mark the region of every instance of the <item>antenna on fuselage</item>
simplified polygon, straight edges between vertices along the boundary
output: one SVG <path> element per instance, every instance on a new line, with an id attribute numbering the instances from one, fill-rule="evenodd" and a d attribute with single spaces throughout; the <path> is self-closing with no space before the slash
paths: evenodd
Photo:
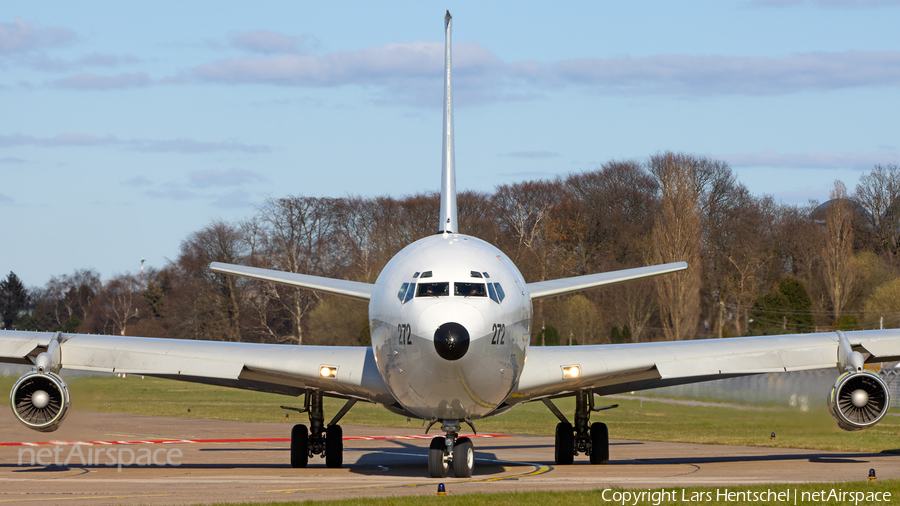
<path id="1" fill-rule="evenodd" d="M 455 166 L 452 91 L 451 64 L 451 42 L 452 18 L 448 10 L 445 17 L 445 94 L 442 155 L 442 174 L 440 214 L 441 223 L 439 229 L 440 233 L 457 233 L 457 204 Z"/>

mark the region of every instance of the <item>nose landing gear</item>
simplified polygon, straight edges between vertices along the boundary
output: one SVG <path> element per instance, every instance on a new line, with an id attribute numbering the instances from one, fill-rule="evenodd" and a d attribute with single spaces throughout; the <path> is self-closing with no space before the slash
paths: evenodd
<path id="1" fill-rule="evenodd" d="M 556 426 L 555 437 L 555 461 L 557 465 L 569 465 L 573 463 L 574 457 L 580 453 L 588 455 L 591 464 L 606 465 L 609 460 L 609 444 L 608 429 L 605 424 L 597 422 L 590 424 L 590 413 L 618 407 L 618 405 L 613 405 L 595 408 L 592 390 L 581 390 L 576 393 L 575 423 L 574 427 L 550 399 L 541 399 L 560 421 Z"/>
<path id="2" fill-rule="evenodd" d="M 470 438 L 457 436 L 460 426 L 458 420 L 443 420 L 442 429 L 447 436 L 434 437 L 431 443 L 428 454 L 428 465 L 429 475 L 433 478 L 445 478 L 452 463 L 454 473 L 457 478 L 466 478 L 471 477 L 474 469 L 474 446 Z"/>

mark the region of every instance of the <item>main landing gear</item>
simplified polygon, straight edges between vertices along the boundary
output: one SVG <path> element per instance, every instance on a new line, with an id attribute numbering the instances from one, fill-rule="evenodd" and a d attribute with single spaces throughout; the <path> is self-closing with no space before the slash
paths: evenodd
<path id="1" fill-rule="evenodd" d="M 341 468 L 343 447 L 342 436 L 342 428 L 337 424 L 341 419 L 358 400 L 350 398 L 334 417 L 326 427 L 324 423 L 323 404 L 323 394 L 319 391 L 307 390 L 304 402 L 304 408 L 293 408 L 281 405 L 282 408 L 308 413 L 310 425 L 309 430 L 304 424 L 297 424 L 292 429 L 290 455 L 291 466 L 295 468 L 304 468 L 308 465 L 309 459 L 315 455 L 321 455 L 325 460 L 326 467 L 333 468 Z"/>
<path id="2" fill-rule="evenodd" d="M 590 413 L 618 407 L 618 405 L 611 405 L 598 408 L 594 408 L 594 397 L 591 389 L 576 391 L 575 426 L 572 425 L 550 399 L 541 399 L 560 421 L 556 426 L 555 437 L 555 461 L 557 465 L 569 465 L 573 463 L 575 455 L 582 453 L 589 456 L 590 464 L 608 464 L 609 458 L 609 446 L 608 427 L 602 423 L 596 423 L 590 424 Z"/>
<path id="3" fill-rule="evenodd" d="M 441 430 L 445 432 L 446 436 L 434 437 L 431 443 L 428 454 L 428 468 L 431 478 L 446 478 L 451 464 L 456 478 L 467 478 L 472 476 L 474 465 L 474 446 L 470 438 L 457 436 L 460 426 L 458 420 L 443 420 Z"/>

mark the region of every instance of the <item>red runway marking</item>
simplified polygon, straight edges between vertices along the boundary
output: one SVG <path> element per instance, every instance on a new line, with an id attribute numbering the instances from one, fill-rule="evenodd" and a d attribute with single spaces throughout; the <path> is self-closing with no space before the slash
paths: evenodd
<path id="1" fill-rule="evenodd" d="M 0 447 L 27 446 L 53 446 L 58 445 L 62 446 L 79 445 L 127 445 L 150 444 L 177 444 L 182 443 L 193 444 L 216 443 L 243 443 L 266 442 L 290 442 L 290 438 L 241 438 L 237 439 L 174 439 L 152 440 L 118 441 L 56 441 L 34 442 L 14 442 L 0 443 Z M 344 441 L 365 440 L 363 441 L 376 440 L 415 439 L 430 439 L 434 436 L 422 435 L 401 435 L 399 436 L 373 436 L 343 437 Z M 493 434 L 466 435 L 470 438 L 490 438 L 513 437 L 509 435 Z"/>

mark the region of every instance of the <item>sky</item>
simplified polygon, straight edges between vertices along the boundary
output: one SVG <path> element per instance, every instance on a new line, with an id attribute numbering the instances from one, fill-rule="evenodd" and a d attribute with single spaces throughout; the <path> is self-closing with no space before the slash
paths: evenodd
<path id="1" fill-rule="evenodd" d="M 13 271 L 29 286 L 42 286 L 53 276 L 93 267 L 106 279 L 139 271 L 141 258 L 156 268 L 177 257 L 180 242 L 215 219 L 235 222 L 250 217 L 266 198 L 289 196 L 405 195 L 439 189 L 441 164 L 443 19 L 445 8 L 452 13 L 457 181 L 459 189 L 490 192 L 498 185 L 593 170 L 610 160 L 638 159 L 669 150 L 726 160 L 751 192 L 791 204 L 826 200 L 836 178 L 851 188 L 876 163 L 900 163 L 900 38 L 895 36 L 900 0 L 779 0 L 660 2 L 573 1 L 568 3 L 455 1 L 433 2 L 108 2 L 12 1 L 0 11 L 0 275 Z"/>

